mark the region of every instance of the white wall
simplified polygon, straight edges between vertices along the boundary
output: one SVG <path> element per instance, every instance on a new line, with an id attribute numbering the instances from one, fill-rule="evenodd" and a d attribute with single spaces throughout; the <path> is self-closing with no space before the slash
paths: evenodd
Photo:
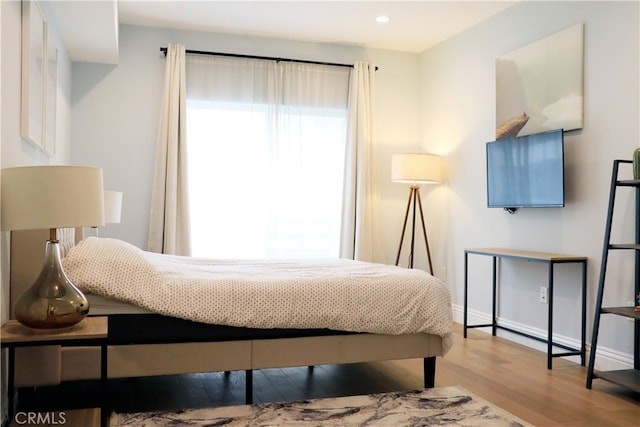
<path id="1" fill-rule="evenodd" d="M 370 50 L 366 52 L 370 61 L 381 66 L 376 75 L 376 135 L 378 154 L 378 172 L 381 201 L 382 239 L 385 250 L 385 262 L 390 265 L 395 262 L 409 190 L 409 185 L 391 182 L 391 156 L 396 153 L 415 152 L 419 150 L 420 138 L 420 89 L 419 56 L 415 54 L 381 50 Z M 408 239 L 406 235 L 400 265 L 408 265 Z M 416 245 L 416 253 L 426 261 L 426 253 L 423 247 Z M 424 268 L 427 261 L 419 266 Z"/>
<path id="2" fill-rule="evenodd" d="M 126 240 L 142 248 L 146 248 L 152 174 L 165 61 L 158 48 L 169 43 L 182 43 L 189 49 L 306 59 L 342 63 L 352 63 L 357 60 L 367 60 L 379 66 L 377 74 L 377 134 L 379 142 L 379 165 L 383 203 L 382 219 L 386 224 L 391 223 L 394 227 L 385 227 L 385 237 L 394 242 L 386 246 L 389 260 L 395 259 L 395 242 L 399 237 L 400 219 L 395 217 L 404 207 L 395 208 L 397 203 L 404 204 L 405 188 L 390 183 L 390 157 L 393 152 L 415 149 L 419 142 L 419 92 L 418 55 L 381 50 L 369 51 L 353 46 L 309 43 L 260 38 L 152 28 L 123 25 L 120 29 L 120 60 L 117 66 L 99 64 L 73 63 L 72 116 L 72 163 L 101 165 L 104 169 L 105 189 L 124 191 L 122 223 L 108 225 L 101 231 L 101 235 Z"/>
<path id="3" fill-rule="evenodd" d="M 16 0 L 0 1 L 0 91 L 1 95 L 0 118 L 1 125 L 0 130 L 0 164 L 2 168 L 46 164 L 65 164 L 69 162 L 70 112 L 71 74 L 71 62 L 59 35 L 56 24 L 46 3 L 42 5 L 42 11 L 45 19 L 48 23 L 58 48 L 58 77 L 56 131 L 57 147 L 55 156 L 49 157 L 21 138 L 20 133 L 21 50 L 21 2 Z M 0 323 L 4 324 L 9 316 L 9 232 L 2 232 L 0 236 L 1 288 Z M 4 420 L 6 404 L 6 381 L 2 380 L 2 400 L 0 420 Z M 3 359 L 2 367 L 6 366 Z"/>
<path id="4" fill-rule="evenodd" d="M 504 247 L 583 255 L 588 257 L 588 342 L 593 318 L 611 172 L 613 159 L 631 159 L 632 152 L 639 144 L 639 57 L 638 2 L 522 2 L 473 28 L 448 40 L 421 55 L 423 148 L 447 152 L 449 171 L 448 197 L 442 202 L 448 209 L 449 222 L 445 224 L 447 249 L 438 263 L 447 266 L 455 305 L 463 305 L 463 251 L 470 247 Z M 486 208 L 485 143 L 495 138 L 495 57 L 584 21 L 584 128 L 567 133 L 565 139 L 566 173 L 566 208 L 521 209 L 513 216 L 500 210 Z M 508 261 L 502 264 L 503 303 L 500 315 L 509 320 L 540 330 L 546 328 L 546 306 L 537 301 L 538 288 L 546 282 L 545 266 Z M 556 332 L 571 341 L 579 340 L 579 267 L 557 267 L 555 325 Z M 613 256 L 609 267 L 606 300 L 607 305 L 624 305 L 633 300 L 632 254 Z M 633 351 L 631 321 L 607 318 L 602 325 L 599 347 L 612 349 L 628 362 Z M 480 259 L 470 258 L 471 283 L 471 306 L 483 316 L 490 312 L 490 258 Z M 629 192 L 619 199 L 619 231 L 616 236 L 632 238 L 632 204 Z"/>

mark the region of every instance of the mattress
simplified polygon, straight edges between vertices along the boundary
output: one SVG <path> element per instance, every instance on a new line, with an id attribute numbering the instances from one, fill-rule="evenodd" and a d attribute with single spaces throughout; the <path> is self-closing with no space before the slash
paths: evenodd
<path id="1" fill-rule="evenodd" d="M 198 323 L 183 319 L 165 316 L 149 311 L 135 305 L 98 295 L 86 294 L 90 307 L 89 316 L 109 316 L 110 344 L 118 344 L 132 342 L 141 343 L 204 342 L 235 340 L 246 340 L 302 337 L 351 334 L 351 332 L 322 329 L 274 329 L 248 328 Z"/>
<path id="2" fill-rule="evenodd" d="M 93 316 L 108 315 L 127 315 L 146 314 L 150 314 L 150 311 L 133 304 L 99 295 L 90 293 L 85 294 L 89 303 L 89 315 Z"/>

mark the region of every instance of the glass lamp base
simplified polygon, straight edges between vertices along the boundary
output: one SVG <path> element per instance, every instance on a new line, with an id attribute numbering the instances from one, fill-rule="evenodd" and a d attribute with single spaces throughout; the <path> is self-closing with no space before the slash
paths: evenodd
<path id="1" fill-rule="evenodd" d="M 89 312 L 89 304 L 83 293 L 69 280 L 64 271 L 61 263 L 59 243 L 57 240 L 49 240 L 46 245 L 45 258 L 45 263 L 39 276 L 34 283 L 17 300 L 14 308 L 15 318 L 25 326 L 36 329 L 58 329 L 70 327 L 82 321 Z"/>

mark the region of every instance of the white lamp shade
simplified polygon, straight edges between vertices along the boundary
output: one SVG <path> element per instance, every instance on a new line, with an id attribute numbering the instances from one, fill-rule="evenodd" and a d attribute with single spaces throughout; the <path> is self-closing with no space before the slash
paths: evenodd
<path id="1" fill-rule="evenodd" d="M 32 166 L 26 167 L 9 168 L 1 170 L 1 230 L 11 230 L 44 229 L 104 225 L 103 177 L 101 168 L 78 166 Z"/>
<path id="2" fill-rule="evenodd" d="M 432 154 L 412 153 L 407 154 L 397 154 L 392 156 L 391 178 L 393 182 L 408 183 L 438 183 L 441 181 L 442 169 L 441 157 Z"/>
<path id="3" fill-rule="evenodd" d="M 105 217 L 104 219 L 105 223 L 120 223 L 121 219 L 121 213 L 123 193 L 121 192 L 104 190 L 104 205 Z"/>

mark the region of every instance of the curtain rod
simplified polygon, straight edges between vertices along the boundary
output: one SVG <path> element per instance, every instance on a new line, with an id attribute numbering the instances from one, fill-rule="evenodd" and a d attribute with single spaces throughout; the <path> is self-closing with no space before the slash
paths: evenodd
<path id="1" fill-rule="evenodd" d="M 219 52 L 214 52 L 194 50 L 185 50 L 185 54 L 188 54 L 219 56 L 254 59 L 265 60 L 272 60 L 278 62 L 283 61 L 287 62 L 304 63 L 320 65 L 325 65 L 343 67 L 353 68 L 352 64 L 335 63 L 315 61 L 295 59 L 274 57 L 238 54 Z M 160 51 L 166 56 L 167 52 L 167 47 L 160 47 Z M 378 68 L 376 65 L 375 69 L 377 72 Z"/>

